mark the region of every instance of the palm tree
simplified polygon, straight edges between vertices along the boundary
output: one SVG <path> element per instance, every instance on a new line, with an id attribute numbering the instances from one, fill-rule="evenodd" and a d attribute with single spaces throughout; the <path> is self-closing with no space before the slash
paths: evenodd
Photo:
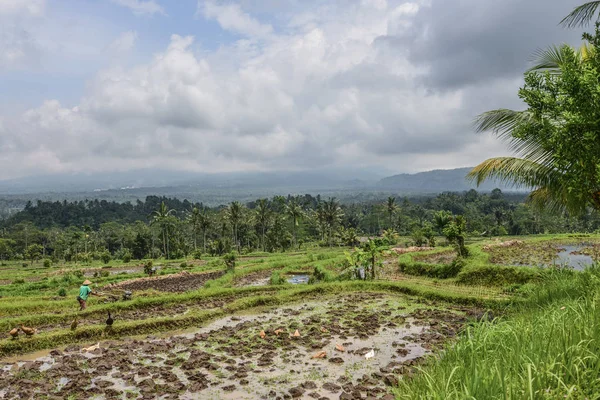
<path id="1" fill-rule="evenodd" d="M 344 214 L 338 202 L 335 197 L 323 202 L 323 211 L 327 228 L 328 240 L 331 246 L 334 231 L 341 221 Z"/>
<path id="2" fill-rule="evenodd" d="M 393 218 L 394 214 L 397 212 L 398 208 L 395 197 L 388 197 L 386 206 L 386 210 L 388 214 L 389 218 L 389 223 L 390 228 L 394 229 Z"/>
<path id="3" fill-rule="evenodd" d="M 600 1 L 591 1 L 577 7 L 568 15 L 561 21 L 561 25 L 571 28 L 587 25 L 594 17 L 600 6 Z"/>
<path id="4" fill-rule="evenodd" d="M 243 216 L 243 207 L 241 203 L 237 201 L 233 201 L 226 210 L 226 217 L 229 221 L 232 227 L 233 239 L 234 244 L 237 248 L 239 253 L 238 228 Z"/>
<path id="5" fill-rule="evenodd" d="M 299 223 L 299 220 L 303 218 L 305 214 L 301 206 L 300 206 L 295 198 L 293 198 L 285 205 L 285 213 L 291 218 L 292 222 L 292 228 L 294 248 L 297 246 L 297 227 Z"/>
<path id="6" fill-rule="evenodd" d="M 496 179 L 505 183 L 511 183 L 516 186 L 532 188 L 529 199 L 533 204 L 556 210 L 567 210 L 573 213 L 580 213 L 591 202 L 594 208 L 600 209 L 600 192 L 595 192 L 586 197 L 572 191 L 568 181 L 565 177 L 568 170 L 556 168 L 556 150 L 553 146 L 543 145 L 539 135 L 519 135 L 517 131 L 529 130 L 541 132 L 543 127 L 548 125 L 561 126 L 561 121 L 550 115 L 537 116 L 527 110 L 519 111 L 504 109 L 498 109 L 483 113 L 476 118 L 474 125 L 476 132 L 490 131 L 509 144 L 509 148 L 516 153 L 518 157 L 498 157 L 489 159 L 476 166 L 466 177 L 479 184 L 488 179 Z M 561 74 L 562 69 L 577 63 L 586 63 L 595 50 L 587 46 L 576 49 L 566 45 L 538 52 L 536 63 L 528 72 L 539 73 Z"/>
<path id="7" fill-rule="evenodd" d="M 190 225 L 192 230 L 194 242 L 194 250 L 197 250 L 197 233 L 199 232 L 200 228 L 200 217 L 201 213 L 198 207 L 194 207 L 188 212 L 187 221 Z"/>
<path id="8" fill-rule="evenodd" d="M 203 237 L 203 253 L 206 253 L 206 237 L 208 229 L 210 228 L 212 224 L 212 220 L 206 209 L 204 209 L 199 213 L 198 218 L 198 226 L 202 233 Z"/>
<path id="9" fill-rule="evenodd" d="M 168 247 L 168 229 L 170 224 L 169 217 L 176 211 L 168 208 L 163 200 L 158 210 L 153 211 L 151 215 L 151 225 L 158 225 L 161 231 L 163 242 L 163 247 L 164 253 L 167 259 L 169 258 Z"/>
<path id="10" fill-rule="evenodd" d="M 256 220 L 261 230 L 261 237 L 262 251 L 265 252 L 265 235 L 266 229 L 270 219 L 272 213 L 268 203 L 268 199 L 259 199 L 257 202 L 255 211 L 256 215 Z"/>

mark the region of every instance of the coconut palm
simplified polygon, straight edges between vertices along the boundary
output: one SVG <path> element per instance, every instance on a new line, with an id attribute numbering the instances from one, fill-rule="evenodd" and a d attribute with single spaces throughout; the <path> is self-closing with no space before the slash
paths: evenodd
<path id="1" fill-rule="evenodd" d="M 243 206 L 239 201 L 234 201 L 226 208 L 226 217 L 231 225 L 232 229 L 233 239 L 234 244 L 237 248 L 239 253 L 238 229 L 243 217 Z"/>
<path id="2" fill-rule="evenodd" d="M 203 253 L 206 253 L 206 238 L 208 229 L 212 226 L 213 222 L 207 210 L 205 209 L 204 209 L 199 213 L 198 218 L 198 226 L 201 232 L 202 232 L 203 240 Z"/>
<path id="3" fill-rule="evenodd" d="M 192 207 L 192 209 L 188 212 L 187 221 L 189 223 L 192 230 L 194 243 L 194 250 L 197 250 L 197 235 L 200 229 L 200 217 L 201 213 L 198 207 Z"/>
<path id="4" fill-rule="evenodd" d="M 261 231 L 261 237 L 262 251 L 265 251 L 265 234 L 272 212 L 269 206 L 267 199 L 259 199 L 256 204 L 255 215 L 257 223 Z"/>
<path id="5" fill-rule="evenodd" d="M 285 212 L 287 216 L 291 218 L 292 224 L 292 231 L 294 247 L 298 246 L 297 245 L 297 227 L 300 221 L 305 215 L 305 214 L 302 208 L 298 203 L 294 197 L 285 205 Z"/>
<path id="6" fill-rule="evenodd" d="M 533 189 L 529 197 L 532 203 L 555 210 L 566 210 L 576 214 L 583 211 L 590 201 L 595 208 L 600 208 L 600 193 L 596 192 L 587 197 L 573 191 L 566 175 L 570 169 L 557 168 L 556 147 L 547 145 L 547 138 L 543 136 L 548 131 L 562 126 L 563 122 L 560 118 L 553 115 L 537 115 L 530 110 L 516 111 L 505 109 L 499 109 L 486 112 L 478 116 L 474 122 L 475 130 L 479 132 L 490 131 L 509 144 L 509 149 L 516 153 L 518 157 L 499 157 L 488 159 L 474 168 L 466 177 L 479 184 L 488 179 L 496 179 L 502 182 Z M 546 72 L 559 76 L 564 69 L 589 62 L 596 50 L 588 45 L 576 50 L 566 44 L 539 52 L 535 64 L 528 72 L 539 75 Z M 524 132 L 534 132 L 535 134 L 521 134 Z"/>
<path id="7" fill-rule="evenodd" d="M 386 206 L 386 210 L 388 214 L 389 220 L 389 224 L 390 228 L 394 228 L 393 219 L 394 215 L 397 211 L 398 210 L 398 206 L 396 203 L 396 198 L 394 197 L 388 197 Z"/>
<path id="8" fill-rule="evenodd" d="M 335 197 L 323 202 L 323 211 L 326 225 L 327 229 L 328 240 L 331 246 L 334 231 L 341 221 L 344 214 L 338 202 Z"/>
<path id="9" fill-rule="evenodd" d="M 561 24 L 569 28 L 572 28 L 586 25 L 593 20 L 600 6 L 600 1 L 592 1 L 584 3 L 583 5 L 577 7 L 568 15 L 561 21 Z"/>
<path id="10" fill-rule="evenodd" d="M 151 225 L 158 225 L 161 231 L 162 238 L 163 242 L 163 248 L 165 256 L 168 260 L 169 256 L 168 247 L 168 230 L 171 223 L 170 216 L 176 211 L 172 209 L 168 209 L 164 201 L 163 201 L 159 207 L 159 209 L 152 212 L 151 217 Z"/>

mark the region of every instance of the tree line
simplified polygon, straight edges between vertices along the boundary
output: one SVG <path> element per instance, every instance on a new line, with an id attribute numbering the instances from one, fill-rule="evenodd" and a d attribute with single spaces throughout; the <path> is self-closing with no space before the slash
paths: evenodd
<path id="1" fill-rule="evenodd" d="M 356 246 L 364 236 L 408 237 L 405 241 L 415 245 L 435 245 L 436 237 L 443 236 L 448 224 L 459 216 L 466 234 L 473 236 L 513 235 L 574 232 L 594 232 L 600 228 L 598 212 L 592 211 L 576 217 L 539 211 L 526 203 L 524 194 L 506 194 L 496 189 L 490 193 L 479 193 L 474 190 L 460 193 L 446 192 L 433 197 L 407 198 L 389 197 L 384 201 L 343 204 L 336 199 L 310 195 L 264 198 L 244 204 L 236 201 L 217 207 L 206 207 L 201 204 L 173 198 L 150 196 L 133 204 L 93 200 L 72 202 L 44 202 L 28 203 L 24 209 L 2 222 L 0 226 L 0 259 L 36 260 L 42 258 L 71 261 L 95 259 L 109 260 L 115 258 L 124 260 L 165 257 L 173 259 L 191 255 L 198 256 L 203 254 L 220 255 L 235 251 L 239 253 L 255 251 L 272 252 L 298 249 L 310 242 L 326 246 Z"/>

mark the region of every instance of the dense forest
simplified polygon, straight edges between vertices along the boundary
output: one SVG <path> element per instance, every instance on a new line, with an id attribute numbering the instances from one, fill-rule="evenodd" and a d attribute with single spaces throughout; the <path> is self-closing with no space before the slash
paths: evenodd
<path id="1" fill-rule="evenodd" d="M 261 199 L 245 204 L 237 202 L 212 208 L 206 207 L 201 204 L 173 198 L 151 196 L 134 204 L 93 200 L 72 202 L 46 202 L 28 203 L 24 209 L 3 221 L 0 227 L 0 258 L 33 260 L 41 258 L 63 259 L 68 260 L 86 258 L 118 259 L 157 257 L 178 258 L 192 254 L 222 254 L 234 250 L 241 252 L 258 251 L 280 251 L 300 247 L 309 242 L 328 246 L 357 244 L 360 236 L 382 235 L 385 231 L 409 237 L 413 244 L 433 244 L 435 236 L 442 234 L 444 226 L 456 215 L 464 216 L 467 233 L 472 236 L 514 235 L 573 232 L 593 232 L 600 228 L 600 218 L 595 211 L 576 218 L 539 211 L 526 203 L 524 195 L 502 193 L 498 188 L 490 193 L 483 194 L 473 190 L 460 193 L 446 192 L 433 197 L 407 198 L 389 197 L 386 201 L 348 204 L 341 204 L 334 198 L 323 199 L 319 196 L 276 196 L 270 199 Z"/>

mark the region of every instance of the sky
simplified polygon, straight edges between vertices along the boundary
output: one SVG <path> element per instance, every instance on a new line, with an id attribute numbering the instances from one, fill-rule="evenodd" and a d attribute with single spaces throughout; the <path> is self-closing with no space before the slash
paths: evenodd
<path id="1" fill-rule="evenodd" d="M 297 171 L 323 169 L 367 169 L 398 173 L 472 166 L 491 156 L 508 154 L 504 146 L 490 134 L 475 134 L 470 123 L 477 114 L 495 108 L 522 108 L 517 92 L 523 81 L 523 75 L 535 50 L 559 43 L 580 44 L 582 31 L 562 29 L 557 23 L 583 0 L 238 0 L 0 0 L 0 179 L 67 173 L 94 173 L 150 169 L 161 169 L 208 173 L 259 171 Z"/>

